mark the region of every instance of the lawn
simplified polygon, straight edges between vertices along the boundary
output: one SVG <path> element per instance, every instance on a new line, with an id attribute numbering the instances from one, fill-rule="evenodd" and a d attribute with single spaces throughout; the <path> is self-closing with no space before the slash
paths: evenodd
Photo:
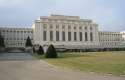
<path id="1" fill-rule="evenodd" d="M 64 68 L 75 70 L 78 70 L 86 72 L 92 72 L 104 74 L 122 75 L 125 75 L 125 52 L 87 52 L 77 53 L 73 52 L 75 53 L 59 53 L 59 58 L 55 59 L 46 59 L 42 57 L 38 57 L 48 62 L 49 63 L 59 67 Z"/>

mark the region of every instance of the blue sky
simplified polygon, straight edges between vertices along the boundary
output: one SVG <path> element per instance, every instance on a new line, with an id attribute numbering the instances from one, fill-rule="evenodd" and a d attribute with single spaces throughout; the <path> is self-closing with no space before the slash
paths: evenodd
<path id="1" fill-rule="evenodd" d="M 7 25 L 26 26 L 31 26 L 34 20 L 38 18 L 40 16 L 47 16 L 51 14 L 69 15 L 79 16 L 84 19 L 84 18 L 91 19 L 95 22 L 99 24 L 99 28 L 100 30 L 109 31 L 125 31 L 125 0 L 0 0 L 0 25 Z"/>

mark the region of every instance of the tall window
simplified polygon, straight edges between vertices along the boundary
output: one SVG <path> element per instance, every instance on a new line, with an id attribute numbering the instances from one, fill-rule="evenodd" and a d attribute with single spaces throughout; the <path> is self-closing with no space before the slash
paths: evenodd
<path id="1" fill-rule="evenodd" d="M 82 39 L 82 32 L 79 32 L 80 41 L 82 41 L 83 37 Z"/>
<path id="2" fill-rule="evenodd" d="M 77 41 L 77 34 L 78 33 L 74 32 L 74 41 Z"/>
<path id="3" fill-rule="evenodd" d="M 71 41 L 71 32 L 68 32 L 68 41 Z"/>
<path id="4" fill-rule="evenodd" d="M 93 41 L 93 35 L 91 31 L 90 36 L 90 41 Z"/>
<path id="5" fill-rule="evenodd" d="M 59 31 L 56 31 L 56 41 L 59 41 Z"/>
<path id="6" fill-rule="evenodd" d="M 50 41 L 53 41 L 53 31 L 50 31 Z"/>
<path id="7" fill-rule="evenodd" d="M 65 32 L 63 30 L 62 35 L 62 40 L 65 41 Z"/>
<path id="8" fill-rule="evenodd" d="M 86 31 L 85 34 L 85 41 L 88 41 L 88 36 Z"/>
<path id="9" fill-rule="evenodd" d="M 46 41 L 46 31 L 43 31 L 43 40 Z"/>

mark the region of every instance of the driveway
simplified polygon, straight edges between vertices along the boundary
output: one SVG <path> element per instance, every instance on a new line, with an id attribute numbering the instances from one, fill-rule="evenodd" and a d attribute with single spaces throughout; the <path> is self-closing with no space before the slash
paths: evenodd
<path id="1" fill-rule="evenodd" d="M 6 60 L 0 60 L 0 80 L 125 80 L 125 78 L 123 77 L 108 76 L 93 74 L 77 72 L 76 71 L 64 70 L 57 68 L 54 66 L 49 64 L 42 60 L 38 60 L 33 58 L 30 54 L 26 54 L 16 53 L 18 54 L 13 53 L 13 54 L 15 57 L 13 58 L 11 53 L 9 53 L 7 54 L 2 54 L 3 57 L 5 57 L 5 55 L 9 55 L 10 56 L 6 58 L 8 59 Z M 19 60 L 16 58 L 20 58 Z M 21 55 L 21 57 L 18 56 Z M 28 57 L 29 55 L 30 57 L 30 58 Z M 9 57 L 10 60 L 8 60 Z M 14 58 L 13 59 L 13 60 L 10 59 Z M 21 58 L 24 57 L 26 58 Z M 11 54 L 11 57 L 10 55 Z M 23 56 L 24 55 L 26 56 Z"/>
<path id="2" fill-rule="evenodd" d="M 0 60 L 32 60 L 37 59 L 35 58 L 29 53 L 0 53 Z"/>

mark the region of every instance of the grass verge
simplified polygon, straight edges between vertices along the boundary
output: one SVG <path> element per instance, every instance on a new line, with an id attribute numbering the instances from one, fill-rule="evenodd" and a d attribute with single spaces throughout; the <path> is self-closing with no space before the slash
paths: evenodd
<path id="1" fill-rule="evenodd" d="M 59 58 L 53 59 L 45 59 L 44 56 L 40 56 L 36 55 L 36 57 L 39 57 L 37 58 L 42 59 L 48 62 L 49 63 L 62 68 L 66 68 L 70 69 L 83 71 L 86 72 L 94 72 L 104 74 L 122 75 L 125 75 L 125 52 L 90 52 L 86 53 L 86 52 L 81 53 L 77 53 L 73 52 L 75 53 L 59 53 Z"/>

